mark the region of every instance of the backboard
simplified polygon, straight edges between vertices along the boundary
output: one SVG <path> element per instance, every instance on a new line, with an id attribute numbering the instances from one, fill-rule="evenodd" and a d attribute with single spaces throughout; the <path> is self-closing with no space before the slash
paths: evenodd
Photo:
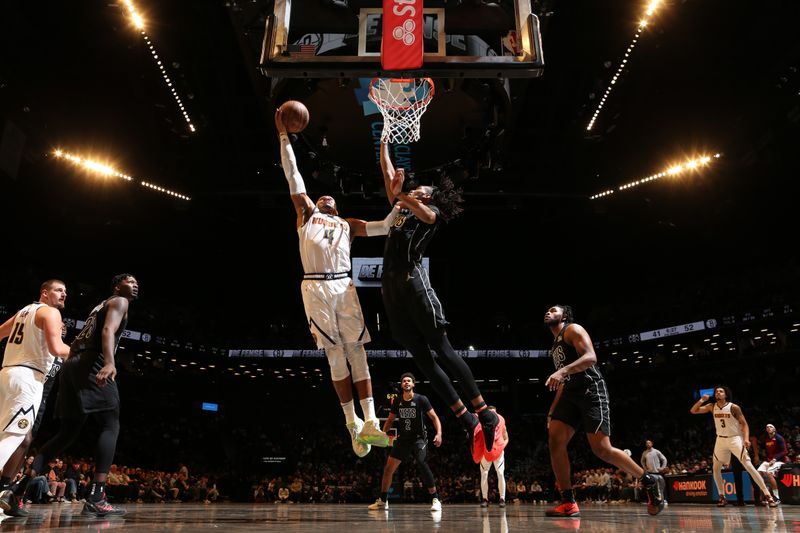
<path id="1" fill-rule="evenodd" d="M 533 78 L 540 76 L 544 65 L 539 20 L 532 12 L 529 0 L 503 0 L 498 4 L 477 0 L 448 1 L 442 0 L 427 0 L 423 8 L 424 63 L 421 69 L 410 71 L 384 71 L 381 66 L 382 4 L 381 0 L 275 0 L 272 13 L 266 19 L 260 62 L 261 73 L 271 78 L 427 77 L 460 78 Z"/>

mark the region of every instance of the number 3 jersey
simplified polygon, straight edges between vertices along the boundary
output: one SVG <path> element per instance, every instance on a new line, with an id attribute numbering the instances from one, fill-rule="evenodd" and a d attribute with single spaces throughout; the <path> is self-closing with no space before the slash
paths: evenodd
<path id="1" fill-rule="evenodd" d="M 427 431 L 424 418 L 432 408 L 430 401 L 426 396 L 415 393 L 411 400 L 404 400 L 402 396 L 398 396 L 398 398 L 392 406 L 391 411 L 396 417 L 396 425 L 398 433 L 398 441 L 414 441 L 418 439 L 427 440 Z"/>
<path id="2" fill-rule="evenodd" d="M 718 436 L 727 437 L 742 436 L 740 426 L 738 421 L 731 411 L 732 402 L 728 402 L 726 405 L 720 408 L 715 402 L 713 406 L 713 416 L 716 427 L 716 433 Z"/>

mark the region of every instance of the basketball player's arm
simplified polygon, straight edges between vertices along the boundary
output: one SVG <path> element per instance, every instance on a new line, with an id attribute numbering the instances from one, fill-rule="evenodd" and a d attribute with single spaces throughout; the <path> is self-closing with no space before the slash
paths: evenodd
<path id="1" fill-rule="evenodd" d="M 382 429 L 383 432 L 388 434 L 388 431 L 391 427 L 392 426 L 395 419 L 395 414 L 390 412 L 386 420 Z"/>
<path id="2" fill-rule="evenodd" d="M 18 313 L 16 313 L 0 326 L 0 340 L 5 338 L 9 336 L 11 332 L 14 322 Z"/>
<path id="3" fill-rule="evenodd" d="M 555 371 L 546 381 L 546 386 L 551 390 L 555 390 L 565 379 L 569 375 L 583 371 L 595 365 L 597 361 L 597 357 L 594 350 L 592 342 L 586 330 L 578 324 L 573 323 L 566 327 L 563 338 L 566 343 L 575 348 L 578 358 L 573 362 Z"/>
<path id="4" fill-rule="evenodd" d="M 382 171 L 384 178 L 384 183 L 389 203 L 393 205 L 398 192 L 402 189 L 402 185 L 404 180 L 404 172 L 396 172 L 391 160 L 389 152 L 388 143 L 381 142 L 380 155 L 380 162 Z M 399 188 L 398 186 L 399 179 Z"/>
<path id="5" fill-rule="evenodd" d="M 115 379 L 117 372 L 115 364 L 115 335 L 120 326 L 128 310 L 129 301 L 123 297 L 111 298 L 108 302 L 106 312 L 106 316 L 101 333 L 101 340 L 104 359 L 104 365 L 96 375 L 96 382 L 98 386 L 102 387 L 107 384 L 107 380 L 113 382 Z"/>
<path id="6" fill-rule="evenodd" d="M 387 235 L 392 225 L 399 214 L 400 207 L 396 205 L 384 219 L 379 221 L 366 221 L 359 219 L 354 219 L 350 218 L 346 219 L 351 228 L 351 233 L 352 237 L 376 236 Z"/>
<path id="7" fill-rule="evenodd" d="M 307 195 L 303 179 L 298 170 L 295 155 L 285 126 L 281 117 L 281 110 L 277 109 L 275 115 L 275 123 L 279 136 L 279 140 L 281 155 L 281 161 L 285 176 L 289 185 L 289 191 L 297 216 L 297 226 L 298 228 L 305 224 L 313 211 L 314 207 L 313 203 Z"/>
<path id="8" fill-rule="evenodd" d="M 436 433 L 433 439 L 433 444 L 437 447 L 441 446 L 442 442 L 442 428 L 440 420 L 435 411 L 431 408 L 426 414 L 431 420 L 434 426 Z"/>
<path id="9" fill-rule="evenodd" d="M 436 220 L 437 216 L 435 211 L 434 211 L 414 197 L 401 192 L 395 196 L 398 198 L 400 206 L 408 209 L 422 222 L 428 224 L 433 224 Z"/>
<path id="10" fill-rule="evenodd" d="M 59 310 L 53 307 L 40 307 L 36 312 L 35 323 L 43 331 L 47 345 L 48 351 L 51 355 L 65 358 L 69 358 L 70 346 L 64 343 L 62 339 L 62 319 Z"/>
<path id="11" fill-rule="evenodd" d="M 731 413 L 738 422 L 739 422 L 743 437 L 743 442 L 745 447 L 748 448 L 751 446 L 749 426 L 746 420 L 740 407 L 736 404 L 731 404 Z"/>
<path id="12" fill-rule="evenodd" d="M 712 412 L 714 403 L 703 405 L 704 401 L 705 402 L 711 397 L 705 393 L 691 408 L 690 411 L 693 414 L 702 414 Z"/>

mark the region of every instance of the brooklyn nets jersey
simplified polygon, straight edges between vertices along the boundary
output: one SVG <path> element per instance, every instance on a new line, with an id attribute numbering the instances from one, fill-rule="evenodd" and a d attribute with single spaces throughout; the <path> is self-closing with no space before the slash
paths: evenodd
<path id="1" fill-rule="evenodd" d="M 728 402 L 724 407 L 719 408 L 716 402 L 713 406 L 713 416 L 716 427 L 716 435 L 726 437 L 740 436 L 742 435 L 739 423 L 731 411 L 732 402 Z"/>
<path id="2" fill-rule="evenodd" d="M 407 272 L 420 264 L 427 247 L 440 227 L 441 219 L 438 208 L 434 205 L 427 206 L 436 214 L 436 221 L 432 224 L 426 224 L 419 220 L 409 209 L 402 209 L 389 230 L 384 249 L 384 272 Z"/>
<path id="3" fill-rule="evenodd" d="M 301 261 L 306 274 L 317 273 L 334 273 L 349 272 L 351 268 L 350 247 L 351 242 L 350 227 L 347 221 L 338 216 L 321 213 L 316 207 L 307 222 L 298 229 Z"/>
<path id="4" fill-rule="evenodd" d="M 102 302 L 95 307 L 90 314 L 83 328 L 71 345 L 71 353 L 79 355 L 83 352 L 88 352 L 97 354 L 103 354 L 102 341 L 102 330 L 107 314 L 107 304 L 113 297 Z M 115 351 L 118 346 L 120 339 L 125 329 L 128 317 L 124 317 L 115 333 Z M 102 368 L 102 355 L 100 358 Z"/>
<path id="5" fill-rule="evenodd" d="M 3 363 L 3 367 L 16 366 L 25 366 L 39 371 L 43 374 L 47 375 L 54 359 L 49 353 L 44 331 L 35 325 L 35 316 L 38 309 L 47 305 L 40 303 L 32 303 L 18 312 L 7 341 Z"/>
<path id="6" fill-rule="evenodd" d="M 408 442 L 420 439 L 427 440 L 427 431 L 424 418 L 432 408 L 429 400 L 426 396 L 415 393 L 412 399 L 407 401 L 403 399 L 402 395 L 398 396 L 397 401 L 391 406 L 391 412 L 395 415 L 398 422 L 398 441 Z"/>
<path id="7" fill-rule="evenodd" d="M 563 337 L 570 324 L 566 324 L 560 331 L 555 339 L 550 352 L 554 365 L 557 370 L 576 361 L 579 357 L 576 349 L 565 341 Z M 564 385 L 564 390 L 585 390 L 591 385 L 603 379 L 603 377 L 596 364 L 583 371 L 565 376 Z"/>

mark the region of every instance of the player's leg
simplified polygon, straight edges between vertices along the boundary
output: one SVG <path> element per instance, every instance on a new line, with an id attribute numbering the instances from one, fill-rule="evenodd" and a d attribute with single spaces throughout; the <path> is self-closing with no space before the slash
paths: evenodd
<path id="1" fill-rule="evenodd" d="M 575 427 L 561 419 L 569 417 L 570 411 L 564 404 L 564 398 L 563 394 L 553 411 L 553 415 L 548 428 L 548 445 L 552 468 L 560 490 L 560 504 L 553 508 L 546 511 L 546 516 L 563 517 L 575 517 L 580 516 L 580 511 L 576 502 L 572 488 L 569 459 L 567 445 L 575 433 Z"/>
<path id="2" fill-rule="evenodd" d="M 488 480 L 489 472 L 492 463 L 485 458 L 481 458 L 480 465 L 480 477 L 481 503 L 481 507 L 488 507 Z"/>
<path id="3" fill-rule="evenodd" d="M 414 445 L 414 449 L 415 459 L 421 474 L 423 485 L 427 490 L 432 500 L 431 511 L 441 511 L 441 504 L 435 483 L 435 478 L 427 462 L 427 442 L 422 440 L 417 440 Z"/>
<path id="4" fill-rule="evenodd" d="M 500 507 L 504 507 L 506 498 L 506 480 L 504 474 L 505 461 L 504 452 L 503 452 L 498 459 L 493 462 L 497 476 L 498 480 L 498 489 L 500 501 L 499 502 Z"/>
<path id="5" fill-rule="evenodd" d="M 712 473 L 714 481 L 716 485 L 719 496 L 718 506 L 725 506 L 727 503 L 724 493 L 724 484 L 722 474 L 722 468 L 724 464 L 729 464 L 731 457 L 731 451 L 728 446 L 730 438 L 717 437 L 714 450 L 712 465 Z"/>
<path id="6" fill-rule="evenodd" d="M 82 513 L 89 516 L 120 516 L 125 514 L 125 510 L 111 506 L 107 500 L 105 487 L 108 473 L 113 462 L 120 427 L 119 422 L 119 409 L 95 412 L 91 415 L 100 428 L 95 453 L 95 471 Z"/>
<path id="7" fill-rule="evenodd" d="M 779 503 L 768 489 L 764 479 L 758 473 L 749 456 L 745 448 L 741 437 L 730 437 L 730 452 L 737 455 L 745 469 L 764 495 L 767 502 L 770 507 L 776 507 Z"/>
<path id="8" fill-rule="evenodd" d="M 393 447 L 388 458 L 383 471 L 381 482 L 381 486 L 379 499 L 367 507 L 371 510 L 383 510 L 388 509 L 388 492 L 392 482 L 393 476 L 402 461 L 403 460 L 394 456 L 396 455 L 400 455 L 400 449 Z M 395 443 L 396 447 L 399 443 Z"/>
<path id="9" fill-rule="evenodd" d="M 343 292 L 335 297 L 336 320 L 338 327 L 339 337 L 343 345 L 345 356 L 350 368 L 351 378 L 358 394 L 363 415 L 364 425 L 358 437 L 363 443 L 384 447 L 388 445 L 388 436 L 381 431 L 380 423 L 376 415 L 370 374 L 364 344 L 368 343 L 371 339 L 363 317 L 363 314 L 355 287 L 348 281 Z"/>

